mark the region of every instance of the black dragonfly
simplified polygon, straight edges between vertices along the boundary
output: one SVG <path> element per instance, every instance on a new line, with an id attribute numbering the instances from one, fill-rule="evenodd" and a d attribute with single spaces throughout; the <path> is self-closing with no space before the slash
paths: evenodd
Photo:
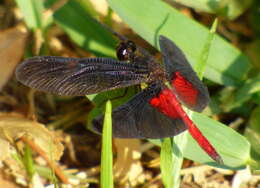
<path id="1" fill-rule="evenodd" d="M 181 105 L 182 104 L 195 111 L 200 112 L 209 104 L 209 94 L 207 89 L 199 79 L 187 60 L 183 53 L 171 40 L 164 36 L 159 36 L 159 42 L 162 55 L 163 63 L 160 63 L 144 49 L 138 46 L 133 42 L 115 32 L 113 32 L 121 41 L 117 49 L 117 55 L 118 59 L 98 57 L 94 58 L 69 58 L 53 56 L 38 56 L 27 59 L 17 66 L 16 72 L 16 76 L 19 81 L 28 86 L 39 90 L 59 95 L 76 96 L 82 96 L 135 85 L 145 82 L 148 86 L 143 90 L 134 96 L 126 103 L 114 109 L 112 113 L 113 131 L 113 137 L 124 138 L 150 138 L 154 139 L 159 138 L 172 137 L 188 129 L 190 133 L 197 142 L 202 148 L 211 158 L 219 163 L 223 163 L 221 157 L 186 114 Z M 103 115 L 100 116 L 93 120 L 94 131 L 102 133 Z M 165 84 L 169 83 L 170 87 Z"/>

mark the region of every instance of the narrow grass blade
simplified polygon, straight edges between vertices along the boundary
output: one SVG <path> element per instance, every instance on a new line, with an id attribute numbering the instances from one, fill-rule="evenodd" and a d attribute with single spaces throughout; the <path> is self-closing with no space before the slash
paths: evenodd
<path id="1" fill-rule="evenodd" d="M 107 101 L 106 106 L 105 116 L 104 121 L 102 139 L 102 144 L 101 163 L 101 187 L 104 188 L 113 188 L 113 164 L 112 145 L 112 114 L 111 116 L 112 110 L 112 106 L 110 101 Z"/>
<path id="2" fill-rule="evenodd" d="M 260 122 L 260 115 L 259 117 L 260 111 L 260 105 L 253 110 L 251 115 L 247 126 L 245 131 L 245 135 L 251 144 L 252 147 L 251 148 L 252 161 L 250 161 L 249 166 L 250 164 L 250 169 L 254 170 L 255 173 L 259 173 L 260 165 L 260 126 L 259 128 Z"/>
<path id="3" fill-rule="evenodd" d="M 210 51 L 212 40 L 213 42 L 214 35 L 216 31 L 218 21 L 219 20 L 215 19 L 212 26 L 209 34 L 208 35 L 207 39 L 205 43 L 202 51 L 199 57 L 199 59 L 196 63 L 194 69 L 200 79 L 202 79 L 203 75 L 204 71 L 205 73 L 206 66 Z"/>
<path id="4" fill-rule="evenodd" d="M 172 148 L 172 139 L 170 138 L 164 138 L 161 145 L 160 162 L 160 166 L 161 170 L 162 178 L 163 183 L 166 188 L 170 188 L 173 187 L 174 182 L 173 181 L 172 175 L 173 167 L 173 163 L 174 157 L 172 153 L 173 153 Z"/>
<path id="5" fill-rule="evenodd" d="M 68 34 L 73 41 L 86 50 L 89 51 L 98 56 L 104 56 L 108 57 L 115 56 L 114 47 L 115 49 L 116 43 L 114 39 L 113 40 L 113 35 L 102 26 L 96 21 L 94 19 L 80 3 L 76 1 L 68 1 L 64 6 L 54 13 L 53 17 L 55 22 Z"/>
<path id="6" fill-rule="evenodd" d="M 184 148 L 187 142 L 187 133 L 183 133 L 173 138 L 168 138 L 164 139 L 161 146 L 160 163 L 162 178 L 164 185 L 166 188 L 179 187 L 180 181 L 180 173 L 183 161 L 183 151 L 180 150 L 180 148 Z"/>
<path id="7" fill-rule="evenodd" d="M 43 4 L 44 2 L 45 1 L 37 0 L 16 0 L 16 2 L 18 6 L 22 12 L 23 15 L 26 23 L 29 28 L 32 29 L 41 28 L 42 26 L 42 20 L 43 22 L 42 16 L 44 8 Z"/>
<path id="8" fill-rule="evenodd" d="M 30 146 L 27 144 L 26 143 L 25 151 L 23 159 L 24 164 L 29 177 L 30 177 L 31 180 L 35 172 L 34 161 L 33 163 L 32 152 Z"/>
<path id="9" fill-rule="evenodd" d="M 173 138 L 174 140 L 172 147 L 173 147 L 173 152 L 175 156 L 174 162 L 173 164 L 174 166 L 172 174 L 175 187 L 180 187 L 180 174 L 183 162 L 184 157 L 183 154 L 184 153 L 183 149 L 186 148 L 188 136 L 189 135 L 187 131 L 183 133 L 178 135 Z"/>

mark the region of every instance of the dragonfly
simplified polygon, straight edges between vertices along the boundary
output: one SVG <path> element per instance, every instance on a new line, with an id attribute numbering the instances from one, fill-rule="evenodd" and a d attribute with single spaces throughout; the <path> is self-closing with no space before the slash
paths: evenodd
<path id="1" fill-rule="evenodd" d="M 38 90 L 54 94 L 68 96 L 83 96 L 107 91 L 139 84 L 146 83 L 147 87 L 135 95 L 126 103 L 112 110 L 112 131 L 113 137 L 122 138 L 157 139 L 175 136 L 187 130 L 205 152 L 214 160 L 220 164 L 223 164 L 223 160 L 216 150 L 188 116 L 182 106 L 183 105 L 192 110 L 200 113 L 208 104 L 210 100 L 208 89 L 203 84 L 189 63 L 183 52 L 173 41 L 162 35 L 159 36 L 159 44 L 162 56 L 162 64 L 146 50 L 138 46 L 132 41 L 114 31 L 113 33 L 121 41 L 116 50 L 117 59 L 104 57 L 84 58 L 72 58 L 53 56 L 37 56 L 27 59 L 18 65 L 16 69 L 16 79 L 25 85 Z M 92 121 L 94 131 L 101 134 L 103 124 L 104 116 L 100 115 Z"/>

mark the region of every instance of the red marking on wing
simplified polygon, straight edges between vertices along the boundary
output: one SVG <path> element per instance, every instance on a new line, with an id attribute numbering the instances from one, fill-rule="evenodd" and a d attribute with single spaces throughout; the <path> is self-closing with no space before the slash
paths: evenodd
<path id="1" fill-rule="evenodd" d="M 182 76 L 180 72 L 175 72 L 174 77 L 173 75 L 172 85 L 175 89 L 175 91 L 180 99 L 181 100 L 185 103 L 190 104 L 188 105 L 192 106 L 196 105 L 198 93 L 198 90 L 187 80 Z"/>
<path id="2" fill-rule="evenodd" d="M 164 89 L 158 96 L 151 99 L 149 103 L 154 107 L 160 111 L 162 113 L 174 119 L 180 118 L 180 116 L 175 109 L 170 105 L 169 104 L 169 100 L 171 100 L 167 94 L 167 90 L 169 89 Z"/>
<path id="3" fill-rule="evenodd" d="M 156 97 L 152 98 L 149 102 L 152 106 L 156 108 L 161 112 L 166 115 L 174 119 L 179 118 L 181 118 L 188 127 L 189 132 L 191 135 L 197 142 L 206 153 L 214 160 L 221 164 L 223 164 L 223 162 L 220 156 L 216 151 L 214 148 L 207 139 L 203 135 L 200 131 L 188 116 L 181 106 L 181 105 L 178 101 L 174 93 L 169 89 L 164 89 L 159 93 L 158 97 Z"/>

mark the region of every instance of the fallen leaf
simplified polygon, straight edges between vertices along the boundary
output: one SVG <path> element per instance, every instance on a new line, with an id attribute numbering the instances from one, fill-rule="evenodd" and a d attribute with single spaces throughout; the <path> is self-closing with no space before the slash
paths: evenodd
<path id="1" fill-rule="evenodd" d="M 44 125 L 34 121 L 28 119 L 19 114 L 13 113 L 0 113 L 0 144 L 1 148 L 0 153 L 0 160 L 4 160 L 5 158 L 9 157 L 10 153 L 10 145 L 8 141 L 11 139 L 15 140 L 20 138 L 23 136 L 28 137 L 33 139 L 33 142 L 45 152 L 51 160 L 59 160 L 63 152 L 63 146 L 60 142 Z"/>
<path id="2" fill-rule="evenodd" d="M 19 62 L 23 55 L 26 42 L 26 37 L 27 39 L 28 34 L 26 30 L 20 26 L 16 27 L 0 32 L 0 60 L 0 90 L 2 89 L 5 84 L 9 79 L 11 77 L 14 70 L 18 62 Z"/>
<path id="3" fill-rule="evenodd" d="M 11 177 L 6 174 L 6 168 L 5 170 L 2 166 L 1 168 L 0 175 L 0 183 L 1 187 L 10 188 L 18 188 L 22 187 L 14 183 L 13 179 Z"/>

